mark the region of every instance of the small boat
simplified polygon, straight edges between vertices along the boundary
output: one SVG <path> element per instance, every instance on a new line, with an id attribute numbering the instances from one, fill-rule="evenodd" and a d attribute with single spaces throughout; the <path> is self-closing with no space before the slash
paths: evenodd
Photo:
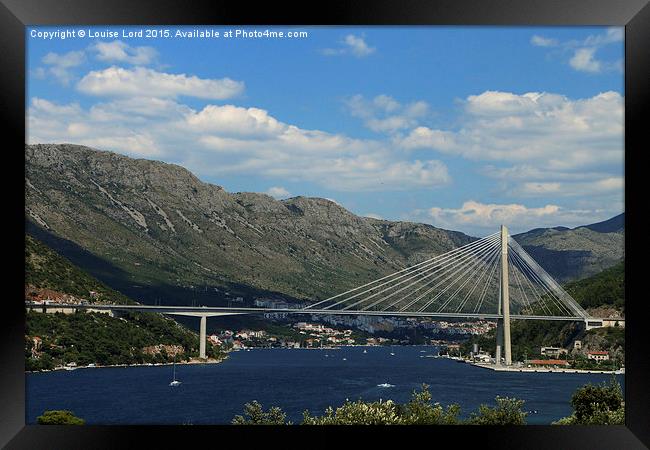
<path id="1" fill-rule="evenodd" d="M 344 358 L 341 360 L 346 361 L 347 361 L 347 358 Z"/>
<path id="2" fill-rule="evenodd" d="M 396 354 L 392 352 L 391 351 L 390 355 L 393 356 Z"/>
<path id="3" fill-rule="evenodd" d="M 176 380 L 175 373 L 175 360 L 174 358 L 173 369 L 173 380 L 174 381 L 170 382 L 169 386 L 177 386 L 181 384 L 181 381 Z"/>
<path id="4" fill-rule="evenodd" d="M 381 383 L 383 384 L 378 384 L 377 387 L 387 388 L 394 387 L 395 387 L 394 385 L 387 383 Z"/>
<path id="5" fill-rule="evenodd" d="M 367 352 L 366 348 L 365 350 L 364 348 L 363 353 L 366 354 Z"/>

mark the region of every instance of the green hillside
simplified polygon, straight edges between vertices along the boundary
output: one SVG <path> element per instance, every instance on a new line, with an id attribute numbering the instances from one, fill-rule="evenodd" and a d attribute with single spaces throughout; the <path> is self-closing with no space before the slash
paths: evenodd
<path id="1" fill-rule="evenodd" d="M 88 274 L 30 235 L 26 233 L 25 238 L 25 284 L 36 288 L 53 290 L 87 299 L 92 302 L 88 292 L 93 291 L 99 293 L 98 298 L 103 302 L 121 304 L 135 303 L 132 300 L 120 293 L 111 289 L 103 283 Z"/>
<path id="2" fill-rule="evenodd" d="M 585 279 L 569 283 L 564 288 L 579 302 L 582 307 L 587 309 L 602 306 L 612 306 L 619 310 L 624 310 L 625 294 L 625 271 L 624 262 L 622 262 L 593 276 Z"/>
<path id="3" fill-rule="evenodd" d="M 80 366 L 89 364 L 104 365 L 169 362 L 175 358 L 180 361 L 198 356 L 199 340 L 197 335 L 171 319 L 152 313 L 128 313 L 118 317 L 112 317 L 106 314 L 87 312 L 49 314 L 31 311 L 26 314 L 25 350 L 26 370 L 50 369 L 73 362 Z M 122 303 L 135 303 L 131 299 L 111 289 L 83 271 L 28 234 L 25 238 L 25 270 L 26 294 L 45 289 L 58 293 L 87 298 L 90 290 L 99 293 L 98 301 Z M 208 356 L 215 358 L 223 357 L 219 349 L 208 345 Z"/>

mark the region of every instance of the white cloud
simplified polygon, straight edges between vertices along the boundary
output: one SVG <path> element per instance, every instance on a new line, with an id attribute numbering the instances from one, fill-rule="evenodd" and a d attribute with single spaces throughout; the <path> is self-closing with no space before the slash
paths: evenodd
<path id="1" fill-rule="evenodd" d="M 109 42 L 98 42 L 90 47 L 96 54 L 96 59 L 106 62 L 123 62 L 135 65 L 146 65 L 152 63 L 157 57 L 157 51 L 152 47 L 143 46 L 133 47 L 119 40 Z"/>
<path id="2" fill-rule="evenodd" d="M 231 136 L 243 136 L 256 137 L 275 136 L 286 131 L 287 125 L 281 123 L 277 120 L 269 115 L 267 111 L 256 108 L 246 108 L 229 105 L 219 106 L 213 105 L 209 105 L 196 114 L 188 114 L 186 119 L 188 126 L 197 131 L 213 133 L 217 134 L 222 137 Z"/>
<path id="3" fill-rule="evenodd" d="M 593 73 L 597 73 L 601 71 L 601 62 L 594 59 L 595 48 L 581 48 L 576 50 L 573 57 L 569 60 L 569 64 L 575 69 L 579 71 L 589 72 Z"/>
<path id="4" fill-rule="evenodd" d="M 150 157 L 157 157 L 163 154 L 157 140 L 165 130 L 152 125 L 154 121 L 145 121 L 129 114 L 109 116 L 101 109 L 120 110 L 117 105 L 95 105 L 89 110 L 85 110 L 76 103 L 65 105 L 57 104 L 41 98 L 33 98 L 27 114 L 27 140 L 31 143 L 73 143 L 90 146 L 96 148 L 116 151 L 133 156 Z M 136 103 L 139 99 L 132 99 L 130 103 Z"/>
<path id="5" fill-rule="evenodd" d="M 361 57 L 374 53 L 376 49 L 368 46 L 364 39 L 361 37 L 350 34 L 345 37 L 344 42 L 349 48 L 352 53 L 356 56 Z"/>
<path id="6" fill-rule="evenodd" d="M 37 98 L 33 100 L 28 112 L 28 139 L 29 143 L 46 142 L 72 142 L 128 154 L 133 156 L 154 157 L 182 165 L 202 176 L 219 178 L 228 175 L 261 177 L 288 182 L 310 182 L 339 191 L 380 191 L 436 188 L 451 182 L 447 168 L 442 162 L 432 159 L 409 161 L 402 159 L 404 155 L 391 149 L 380 141 L 355 139 L 339 134 L 333 134 L 318 130 L 307 130 L 278 120 L 263 109 L 238 107 L 231 105 L 209 105 L 197 111 L 172 99 L 165 98 L 133 97 L 98 103 L 86 110 L 76 104 L 62 105 Z"/>
<path id="7" fill-rule="evenodd" d="M 522 204 L 515 203 L 507 204 L 487 204 L 471 200 L 463 203 L 460 208 L 447 208 L 433 207 L 427 210 L 417 210 L 412 213 L 411 217 L 428 222 L 438 227 L 450 229 L 457 229 L 475 235 L 486 235 L 498 231 L 500 224 L 508 226 L 510 234 L 526 231 L 533 228 L 542 227 L 566 226 L 573 227 L 602 220 L 609 213 L 599 210 L 565 209 L 557 205 L 549 204 L 538 207 L 528 207 Z"/>
<path id="8" fill-rule="evenodd" d="M 624 177 L 617 177 L 606 176 L 599 179 L 596 179 L 591 182 L 577 182 L 571 181 L 561 182 L 557 181 L 551 182 L 547 181 L 541 182 L 525 182 L 516 188 L 516 194 L 522 196 L 545 196 L 552 195 L 556 197 L 595 195 L 601 196 L 607 194 L 622 195 L 624 190 Z"/>
<path id="9" fill-rule="evenodd" d="M 604 46 L 623 42 L 624 38 L 624 29 L 621 27 L 609 27 L 602 33 L 589 36 L 583 40 L 572 40 L 561 42 L 556 39 L 535 35 L 531 39 L 530 44 L 541 47 L 559 47 L 564 51 L 573 54 L 567 62 L 571 67 L 578 71 L 594 74 L 611 71 L 616 71 L 623 72 L 623 67 L 622 60 L 614 61 L 601 61 L 595 57 L 597 50 Z"/>
<path id="10" fill-rule="evenodd" d="M 452 151 L 458 147 L 455 134 L 452 132 L 439 130 L 435 130 L 425 127 L 417 127 L 410 132 L 405 138 L 397 138 L 397 142 L 403 147 L 407 149 L 424 148 L 429 148 L 445 152 Z"/>
<path id="11" fill-rule="evenodd" d="M 557 46 L 560 42 L 556 39 L 550 38 L 546 38 L 542 36 L 537 35 L 533 35 L 531 39 L 531 44 L 542 47 L 550 47 Z"/>
<path id="12" fill-rule="evenodd" d="M 610 27 L 606 29 L 605 33 L 597 35 L 590 35 L 584 40 L 583 45 L 590 46 L 601 46 L 614 43 L 623 42 L 624 40 L 624 27 Z"/>
<path id="13" fill-rule="evenodd" d="M 365 217 L 371 218 L 379 220 L 384 220 L 384 219 L 381 215 L 374 213 L 367 213 L 362 215 Z"/>
<path id="14" fill-rule="evenodd" d="M 85 55 L 84 51 L 71 51 L 64 54 L 60 54 L 52 52 L 47 53 L 42 59 L 42 63 L 49 67 L 46 69 L 39 68 L 40 70 L 37 69 L 37 75 L 44 77 L 48 75 L 48 74 L 52 76 L 64 85 L 68 85 L 74 78 L 71 69 L 80 65 L 85 61 Z"/>
<path id="15" fill-rule="evenodd" d="M 269 188 L 265 193 L 277 199 L 287 198 L 291 195 L 289 191 L 283 187 L 278 186 L 274 186 Z"/>
<path id="16" fill-rule="evenodd" d="M 387 133 L 391 134 L 401 130 L 411 128 L 417 125 L 419 120 L 424 117 L 429 113 L 429 105 L 423 101 L 416 101 L 405 104 L 401 104 L 392 97 L 381 94 L 370 100 L 365 99 L 362 95 L 355 95 L 345 100 L 344 102 L 350 114 L 363 120 L 366 127 L 376 132 Z"/>
<path id="17" fill-rule="evenodd" d="M 375 52 L 376 48 L 370 46 L 366 43 L 365 38 L 351 34 L 350 34 L 345 36 L 341 43 L 342 47 L 336 48 L 328 48 L 323 50 L 322 53 L 328 56 L 343 55 L 347 55 L 349 54 L 361 58 L 369 55 Z"/>
<path id="18" fill-rule="evenodd" d="M 583 170 L 591 166 L 606 164 L 620 164 L 623 157 L 623 113 L 624 103 L 621 95 L 610 91 L 585 99 L 572 100 L 560 95 L 544 93 L 526 93 L 522 95 L 503 92 L 487 91 L 481 94 L 469 96 L 464 103 L 465 114 L 459 129 L 452 131 L 418 127 L 395 143 L 406 149 L 426 148 L 475 160 L 503 161 L 513 164 L 527 164 L 554 170 Z"/>
<path id="19" fill-rule="evenodd" d="M 142 67 L 136 67 L 132 69 L 126 69 L 115 66 L 103 70 L 91 71 L 78 82 L 77 87 L 83 93 L 99 96 L 139 96 L 145 93 L 149 96 L 174 98 L 178 96 L 187 96 L 206 99 L 216 99 L 220 100 L 230 98 L 241 94 L 244 89 L 244 83 L 227 78 L 219 79 L 202 79 L 198 77 L 181 74 L 169 74 Z"/>
<path id="20" fill-rule="evenodd" d="M 406 150 L 430 149 L 437 152 L 460 156 L 470 160 L 492 162 L 479 170 L 480 174 L 502 181 L 499 190 L 503 194 L 516 197 L 580 196 L 613 195 L 623 191 L 623 179 L 621 173 L 624 157 L 624 98 L 616 92 L 605 92 L 589 98 L 573 100 L 560 95 L 545 93 L 526 93 L 521 95 L 504 92 L 487 91 L 479 95 L 471 95 L 463 102 L 464 112 L 458 129 L 452 130 L 433 129 L 422 126 L 412 129 L 407 135 L 394 137 L 394 144 Z"/>

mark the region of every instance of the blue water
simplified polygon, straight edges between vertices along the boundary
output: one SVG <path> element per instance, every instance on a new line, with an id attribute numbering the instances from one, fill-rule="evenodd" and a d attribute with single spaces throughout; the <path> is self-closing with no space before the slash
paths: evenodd
<path id="1" fill-rule="evenodd" d="M 313 414 L 322 414 L 327 406 L 339 406 L 347 399 L 408 401 L 412 391 L 425 383 L 429 385 L 434 400 L 442 404 L 459 403 L 464 417 L 483 403 L 493 404 L 495 395 L 514 397 L 525 400 L 524 410 L 531 411 L 527 419 L 528 424 L 546 424 L 572 413 L 569 401 L 576 388 L 588 382 L 596 383 L 609 380 L 611 375 L 601 374 L 527 373 L 504 373 L 479 368 L 452 360 L 420 357 L 438 353 L 435 347 L 414 346 L 410 347 L 369 347 L 365 355 L 362 347 L 349 347 L 336 350 L 256 349 L 231 353 L 229 359 L 219 364 L 176 365 L 176 374 L 182 385 L 173 388 L 168 385 L 172 377 L 172 366 L 83 369 L 27 374 L 26 384 L 27 422 L 32 424 L 44 410 L 69 409 L 90 424 L 228 424 L 236 414 L 242 414 L 244 403 L 256 400 L 266 407 L 280 406 L 292 421 L 300 422 L 305 408 Z M 381 388 L 376 385 L 388 383 L 395 387 Z M 618 375 L 618 380 L 623 386 L 623 377 Z"/>

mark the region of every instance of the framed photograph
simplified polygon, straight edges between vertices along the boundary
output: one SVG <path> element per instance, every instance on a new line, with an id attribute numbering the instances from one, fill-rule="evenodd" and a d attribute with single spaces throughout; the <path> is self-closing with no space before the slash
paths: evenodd
<path id="1" fill-rule="evenodd" d="M 639 285 L 639 208 L 642 129 L 648 94 L 648 8 L 646 1 L 504 2 L 368 2 L 322 7 L 318 14 L 284 4 L 251 7 L 219 3 L 93 3 L 74 1 L 41 4 L 2 0 L 3 120 L 9 125 L 11 165 L 24 164 L 24 178 L 13 168 L 7 171 L 24 190 L 11 210 L 11 237 L 25 262 L 7 282 L 24 293 L 24 302 L 8 298 L 3 330 L 7 363 L 3 372 L 2 444 L 12 448 L 108 448 L 219 437 L 247 438 L 267 434 L 358 433 L 402 439 L 414 432 L 424 439 L 444 437 L 471 445 L 523 448 L 646 448 L 649 444 L 647 375 Z"/>

